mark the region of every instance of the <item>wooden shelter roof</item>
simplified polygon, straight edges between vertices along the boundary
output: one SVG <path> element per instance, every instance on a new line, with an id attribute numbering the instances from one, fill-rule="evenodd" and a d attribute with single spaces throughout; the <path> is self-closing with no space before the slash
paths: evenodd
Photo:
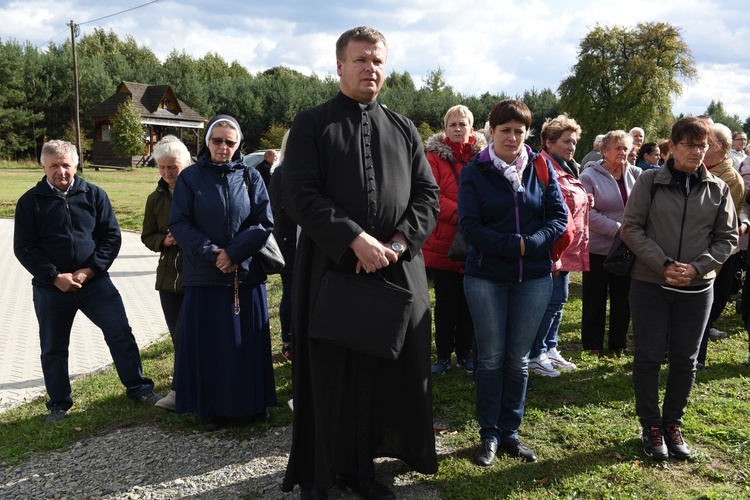
<path id="1" fill-rule="evenodd" d="M 119 84 L 116 92 L 90 112 L 90 117 L 108 117 L 116 115 L 118 106 L 127 99 L 131 99 L 133 104 L 143 119 L 170 120 L 177 120 L 189 122 L 197 122 L 204 123 L 206 119 L 193 110 L 182 101 L 178 99 L 169 85 L 151 85 L 124 81 Z"/>

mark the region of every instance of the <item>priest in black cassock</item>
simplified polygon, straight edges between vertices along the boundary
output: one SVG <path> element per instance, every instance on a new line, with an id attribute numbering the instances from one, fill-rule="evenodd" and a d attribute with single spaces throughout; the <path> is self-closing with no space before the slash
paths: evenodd
<path id="1" fill-rule="evenodd" d="M 293 441 L 283 489 L 290 492 L 296 483 L 301 485 L 301 498 L 328 498 L 326 490 L 338 483 L 365 498 L 396 498 L 390 489 L 374 479 L 374 457 L 396 457 L 416 471 L 429 474 L 438 471 L 433 428 L 430 371 L 431 326 L 428 287 L 421 247 L 436 224 L 439 191 L 424 154 L 423 145 L 412 121 L 383 107 L 376 99 L 384 81 L 387 44 L 381 32 L 361 26 L 343 33 L 336 44 L 337 72 L 340 77 L 340 93 L 330 101 L 299 113 L 291 126 L 284 163 L 283 189 L 286 209 L 301 227 L 294 272 L 293 321 L 294 340 L 293 365 L 294 422 Z M 308 325 L 323 276 L 329 270 L 382 274 L 386 279 L 414 292 L 414 303 L 403 349 L 397 361 L 378 358 L 308 337 Z M 369 319 L 363 317 L 351 324 L 352 334 Z"/>

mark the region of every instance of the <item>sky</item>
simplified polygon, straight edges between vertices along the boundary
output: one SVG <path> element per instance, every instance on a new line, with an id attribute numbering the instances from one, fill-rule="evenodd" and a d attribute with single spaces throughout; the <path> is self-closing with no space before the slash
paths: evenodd
<path id="1" fill-rule="evenodd" d="M 139 45 L 149 47 L 162 62 L 174 49 L 199 58 L 210 52 L 219 54 L 228 62 L 236 61 L 254 74 L 276 66 L 285 66 L 306 74 L 335 75 L 335 42 L 341 32 L 364 24 L 380 30 L 388 40 L 389 53 L 385 71 L 409 72 L 418 87 L 427 73 L 443 68 L 446 82 L 464 95 L 480 95 L 486 92 L 519 95 L 525 90 L 550 88 L 555 91 L 576 63 L 578 44 L 595 26 L 634 26 L 640 22 L 668 22 L 680 29 L 685 42 L 691 48 L 698 74 L 694 81 L 682 81 L 683 95 L 673 97 L 673 113 L 702 115 L 711 101 L 721 100 L 726 111 L 743 121 L 750 116 L 750 11 L 747 0 L 627 0 L 618 2 L 583 0 L 466 0 L 462 2 L 431 0 L 317 0 L 313 1 L 199 0 L 163 0 L 135 9 L 151 0 L 121 0 L 115 3 L 98 0 L 0 0 L 0 42 L 12 39 L 45 48 L 50 40 L 60 45 L 70 37 L 69 21 L 79 24 L 83 36 L 98 28 L 133 37 Z"/>

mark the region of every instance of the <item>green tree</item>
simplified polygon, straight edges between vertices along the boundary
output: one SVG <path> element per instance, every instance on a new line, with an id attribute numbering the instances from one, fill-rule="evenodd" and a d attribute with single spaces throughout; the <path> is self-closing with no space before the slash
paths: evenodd
<path id="1" fill-rule="evenodd" d="M 289 127 L 285 126 L 273 125 L 260 137 L 258 149 L 279 149 L 284 135 Z"/>
<path id="2" fill-rule="evenodd" d="M 742 123 L 738 115 L 730 115 L 727 113 L 721 100 L 715 102 L 712 100 L 706 110 L 705 114 L 711 117 L 714 122 L 726 125 L 732 132 L 743 130 Z"/>
<path id="3" fill-rule="evenodd" d="M 431 136 L 435 134 L 430 125 L 423 121 L 417 128 L 417 130 L 424 144 Z"/>
<path id="4" fill-rule="evenodd" d="M 641 23 L 633 28 L 596 26 L 582 41 L 580 45 L 577 64 L 572 68 L 571 74 L 559 85 L 560 109 L 578 121 L 583 130 L 582 144 L 591 144 L 595 135 L 615 129 L 629 129 L 636 125 L 644 128 L 647 137 L 654 137 L 664 116 L 672 117 L 672 97 L 680 94 L 682 90 L 680 79 L 692 79 L 696 74 L 691 50 L 682 38 L 680 30 L 667 23 Z M 585 154 L 585 148 L 581 148 L 580 155 Z"/>
<path id="5" fill-rule="evenodd" d="M 15 41 L 7 41 L 0 46 L 0 79 L 3 83 L 0 90 L 0 158 L 17 158 L 24 153 L 33 152 L 37 135 L 34 130 L 34 124 L 42 119 L 44 113 L 36 112 L 30 107 L 26 77 L 29 67 L 26 53 L 36 50 L 28 42 L 25 46 Z"/>
<path id="6" fill-rule="evenodd" d="M 559 115 L 559 105 L 558 98 L 552 90 L 546 89 L 539 91 L 532 89 L 524 92 L 518 99 L 522 100 L 530 109 L 532 116 L 532 123 L 530 128 L 532 132 L 532 136 L 527 141 L 533 149 L 539 151 L 541 148 L 541 131 L 543 123 L 549 118 L 553 118 Z"/>
<path id="7" fill-rule="evenodd" d="M 144 138 L 145 130 L 141 122 L 141 117 L 129 98 L 119 105 L 115 117 L 113 117 L 111 127 L 111 139 L 113 150 L 118 156 L 127 157 L 142 154 L 144 149 Z"/>

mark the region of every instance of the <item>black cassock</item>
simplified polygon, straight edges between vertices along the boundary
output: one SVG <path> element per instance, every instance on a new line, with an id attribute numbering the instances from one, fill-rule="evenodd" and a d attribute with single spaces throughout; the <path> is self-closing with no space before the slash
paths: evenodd
<path id="1" fill-rule="evenodd" d="M 437 467 L 433 428 L 430 371 L 431 326 L 429 294 L 421 247 L 436 224 L 439 191 L 424 155 L 422 142 L 412 122 L 375 102 L 363 106 L 341 93 L 322 105 L 299 113 L 292 124 L 285 154 L 283 184 L 286 209 L 302 228 L 295 261 L 293 293 L 293 343 L 294 431 L 292 448 L 283 488 L 289 492 L 297 483 L 326 490 L 335 484 L 335 474 L 354 474 L 369 467 L 374 457 L 396 457 L 420 473 L 436 473 Z M 348 246 L 362 230 L 386 244 L 397 230 L 404 235 L 409 249 L 399 261 L 380 270 L 385 278 L 414 292 L 414 304 L 404 346 L 398 361 L 387 361 L 312 339 L 307 334 L 308 319 L 326 270 L 354 272 L 357 258 Z M 354 336 L 359 325 L 350 325 Z"/>

